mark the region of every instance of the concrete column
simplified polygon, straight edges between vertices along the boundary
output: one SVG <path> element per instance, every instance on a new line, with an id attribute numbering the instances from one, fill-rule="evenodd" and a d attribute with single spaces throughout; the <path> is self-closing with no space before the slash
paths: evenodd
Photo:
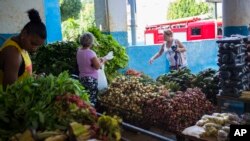
<path id="1" fill-rule="evenodd" d="M 95 0 L 95 18 L 97 27 L 101 29 L 102 31 L 103 32 L 112 35 L 122 46 L 126 46 L 128 45 L 127 24 L 127 0 Z"/>
<path id="2" fill-rule="evenodd" d="M 223 0 L 222 6 L 223 8 L 223 24 L 224 30 L 223 35 L 227 37 L 231 36 L 233 34 L 248 35 L 248 28 L 250 21 L 250 7 L 249 9 L 250 4 L 250 0 Z"/>
<path id="3" fill-rule="evenodd" d="M 136 0 L 130 0 L 130 7 L 131 21 L 131 33 L 132 41 L 132 45 L 136 45 Z"/>
<path id="4" fill-rule="evenodd" d="M 109 27 L 108 14 L 109 16 L 108 12 L 108 8 L 107 3 L 108 5 L 108 0 L 94 0 L 95 15 L 95 19 L 96 25 L 102 32 L 109 33 L 110 31 Z"/>

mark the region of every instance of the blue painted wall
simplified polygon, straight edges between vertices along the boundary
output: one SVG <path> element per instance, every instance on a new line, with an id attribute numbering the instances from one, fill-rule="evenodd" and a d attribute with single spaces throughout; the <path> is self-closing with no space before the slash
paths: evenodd
<path id="1" fill-rule="evenodd" d="M 186 46 L 187 50 L 188 67 L 190 68 L 193 73 L 197 73 L 203 70 L 208 68 L 212 68 L 217 70 L 219 68 L 217 65 L 218 55 L 217 57 L 218 51 L 218 46 L 216 42 L 216 40 L 205 40 L 203 41 L 188 42 L 182 43 Z"/>
<path id="2" fill-rule="evenodd" d="M 158 45 L 153 45 L 151 46 L 133 46 L 126 48 L 127 52 L 129 56 L 129 61 L 128 68 L 134 69 L 145 73 L 153 78 L 155 78 L 161 74 L 165 73 L 169 70 L 167 66 L 168 66 L 166 59 L 162 56 L 157 59 L 154 63 L 150 65 L 148 62 L 152 55 L 153 56 L 160 48 L 160 46 Z"/>
<path id="3" fill-rule="evenodd" d="M 14 35 L 16 34 L 0 34 L 0 48 L 1 46 L 5 41 L 5 40 Z"/>
<path id="4" fill-rule="evenodd" d="M 145 73 L 153 78 L 157 78 L 159 75 L 170 72 L 169 71 L 169 64 L 166 58 L 165 54 L 164 54 L 156 60 L 150 65 L 148 62 L 151 57 L 160 49 L 160 45 L 152 45 L 150 46 L 131 46 L 126 49 L 130 59 L 129 60 L 128 68 L 136 69 L 137 70 Z M 218 70 L 217 62 L 218 58 L 217 55 L 218 49 L 217 45 L 216 40 L 207 40 L 203 41 L 183 42 L 187 49 L 188 68 L 191 69 L 192 73 L 197 73 L 207 68 L 212 68 Z"/>
<path id="5" fill-rule="evenodd" d="M 47 33 L 47 42 L 49 43 L 57 41 L 61 41 L 62 40 L 61 23 L 61 18 L 60 11 L 59 0 L 44 0 L 44 7 L 46 23 Z"/>
<path id="6" fill-rule="evenodd" d="M 248 26 L 225 26 L 223 32 L 224 30 L 224 36 L 229 37 L 234 34 L 238 34 L 246 36 L 249 35 Z"/>
<path id="7" fill-rule="evenodd" d="M 119 32 L 111 32 L 108 34 L 112 35 L 113 38 L 117 40 L 119 44 L 125 47 L 129 46 L 128 45 L 128 33 L 124 31 L 125 32 L 121 31 Z"/>

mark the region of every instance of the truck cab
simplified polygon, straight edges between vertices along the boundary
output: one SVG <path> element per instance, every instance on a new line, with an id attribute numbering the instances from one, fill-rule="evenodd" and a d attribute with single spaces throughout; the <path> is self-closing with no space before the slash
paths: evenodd
<path id="1" fill-rule="evenodd" d="M 202 21 L 192 22 L 188 23 L 187 30 L 187 41 L 198 40 L 209 39 L 213 39 L 222 38 L 222 23 L 221 21 L 211 20 L 206 20 Z"/>

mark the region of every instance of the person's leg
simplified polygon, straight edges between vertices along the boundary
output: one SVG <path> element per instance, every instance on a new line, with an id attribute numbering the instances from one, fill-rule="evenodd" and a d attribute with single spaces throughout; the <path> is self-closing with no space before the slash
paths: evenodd
<path id="1" fill-rule="evenodd" d="M 84 77 L 80 79 L 80 81 L 85 88 L 88 92 L 90 96 L 90 99 L 91 103 L 95 105 L 97 100 L 98 87 L 96 86 L 98 86 L 98 82 L 97 79 L 96 79 L 92 77 Z"/>

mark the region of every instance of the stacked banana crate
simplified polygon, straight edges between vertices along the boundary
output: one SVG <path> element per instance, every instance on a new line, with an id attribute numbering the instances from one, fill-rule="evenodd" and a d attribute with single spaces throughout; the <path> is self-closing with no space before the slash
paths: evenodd
<path id="1" fill-rule="evenodd" d="M 236 98 L 240 97 L 242 92 L 248 90 L 249 90 L 249 68 L 248 64 L 246 60 L 247 56 L 247 37 L 243 36 L 233 36 L 235 37 L 224 38 L 220 40 L 217 41 L 219 48 L 218 60 L 219 72 L 220 81 L 219 79 L 220 93 L 220 95 L 223 96 L 236 97 Z"/>

